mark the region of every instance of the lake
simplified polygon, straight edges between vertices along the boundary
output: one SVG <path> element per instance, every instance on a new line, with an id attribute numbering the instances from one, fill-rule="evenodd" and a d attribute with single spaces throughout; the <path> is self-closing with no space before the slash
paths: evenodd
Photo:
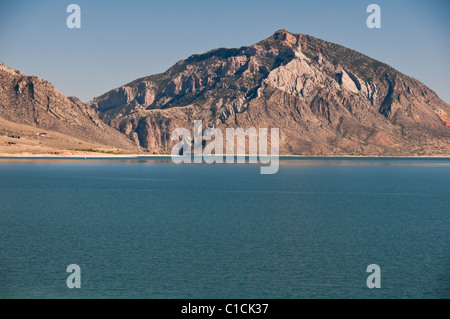
<path id="1" fill-rule="evenodd" d="M 0 159 L 0 298 L 450 298 L 450 159 L 338 158 L 282 158 L 278 174 L 260 175 L 260 164 L 174 164 L 167 158 L 113 159 Z M 66 284 L 68 264 L 78 264 L 81 269 L 81 289 L 69 289 Z M 366 284 L 369 264 L 378 264 L 381 270 L 381 289 L 369 289 Z"/>

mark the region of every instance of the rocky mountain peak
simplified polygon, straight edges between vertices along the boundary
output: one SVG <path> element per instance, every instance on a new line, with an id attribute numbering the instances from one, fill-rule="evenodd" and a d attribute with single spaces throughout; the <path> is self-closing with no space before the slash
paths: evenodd
<path id="1" fill-rule="evenodd" d="M 271 36 L 255 44 L 234 49 L 220 48 L 201 54 L 196 54 L 178 62 L 164 73 L 141 78 L 106 93 L 89 103 L 106 123 L 121 131 L 142 147 L 155 151 L 169 151 L 170 141 L 167 137 L 172 127 L 183 125 L 188 128 L 194 119 L 202 119 L 205 125 L 223 127 L 279 127 L 281 132 L 282 150 L 287 154 L 354 154 L 358 155 L 397 154 L 421 154 L 439 146 L 438 153 L 449 152 L 450 144 L 441 138 L 450 136 L 448 128 L 450 109 L 433 91 L 418 81 L 399 72 L 389 66 L 350 49 L 306 35 L 294 34 L 283 29 L 277 31 Z M 421 136 L 426 136 L 424 144 L 420 143 Z"/>
<path id="2" fill-rule="evenodd" d="M 4 64 L 5 63 L 0 62 L 0 72 L 3 72 L 14 76 L 19 75 L 19 76 L 23 76 L 23 73 L 20 71 L 9 67 Z"/>
<path id="3" fill-rule="evenodd" d="M 275 39 L 273 40 L 278 40 L 290 45 L 297 45 L 301 35 L 300 34 L 296 35 L 289 32 L 285 29 L 283 29 L 276 31 L 272 36 L 271 38 Z"/>

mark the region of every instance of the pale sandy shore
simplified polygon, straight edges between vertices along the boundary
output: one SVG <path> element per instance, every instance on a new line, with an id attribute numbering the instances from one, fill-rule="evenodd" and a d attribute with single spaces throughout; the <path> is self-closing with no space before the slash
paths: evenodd
<path id="1" fill-rule="evenodd" d="M 155 154 L 151 155 L 145 154 L 118 154 L 98 153 L 94 154 L 86 152 L 82 152 L 78 153 L 50 154 L 46 153 L 42 154 L 29 154 L 25 153 L 15 154 L 0 153 L 0 158 L 56 158 L 54 159 L 62 158 L 60 159 L 69 158 L 126 158 L 149 157 L 170 157 L 170 155 L 163 155 Z"/>
<path id="2" fill-rule="evenodd" d="M 6 153 L 0 153 L 0 159 L 13 158 L 47 158 L 60 159 L 95 158 L 103 159 L 104 158 L 165 158 L 172 156 L 169 154 L 151 154 L 145 153 L 123 154 L 97 153 L 89 152 L 80 152 L 62 151 L 58 154 L 46 153 L 39 154 L 35 153 L 16 153 L 12 154 Z M 308 159 L 315 158 L 319 159 L 334 158 L 362 158 L 360 159 L 369 158 L 403 158 L 407 159 L 409 158 L 413 159 L 415 158 L 420 159 L 435 158 L 450 159 L 450 155 L 413 156 L 385 156 L 375 155 L 371 156 L 349 155 L 319 155 L 321 156 L 313 155 L 294 155 L 282 154 L 278 156 L 282 158 L 303 159 L 301 158 Z"/>

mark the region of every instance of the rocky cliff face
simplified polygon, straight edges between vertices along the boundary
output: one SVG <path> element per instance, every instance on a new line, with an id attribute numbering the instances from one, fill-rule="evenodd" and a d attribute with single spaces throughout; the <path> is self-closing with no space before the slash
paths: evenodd
<path id="1" fill-rule="evenodd" d="M 72 97 L 67 98 L 63 95 L 50 83 L 36 76 L 26 76 L 22 72 L 8 67 L 0 62 L 0 118 L 9 121 L 9 134 L 13 134 L 14 127 L 10 123 L 23 124 L 41 129 L 62 133 L 80 140 L 130 151 L 138 152 L 138 147 L 122 134 L 106 125 L 99 119 L 94 111 L 76 98 Z"/>
<path id="2" fill-rule="evenodd" d="M 295 34 L 280 30 L 270 37 L 254 45 L 237 49 L 218 49 L 180 61 L 164 73 L 141 78 L 94 99 L 89 104 L 107 124 L 122 132 L 143 148 L 156 152 L 169 152 L 173 144 L 170 140 L 170 132 L 177 127 L 193 128 L 193 120 L 203 119 L 203 127 L 214 126 L 221 128 L 231 127 L 280 128 L 280 153 L 285 154 L 324 155 L 450 155 L 450 106 L 442 101 L 434 92 L 418 81 L 401 73 L 386 65 L 352 50 L 307 35 Z"/>

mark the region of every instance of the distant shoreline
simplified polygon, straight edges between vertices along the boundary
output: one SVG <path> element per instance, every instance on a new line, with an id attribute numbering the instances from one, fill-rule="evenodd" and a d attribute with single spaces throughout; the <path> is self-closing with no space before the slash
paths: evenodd
<path id="1" fill-rule="evenodd" d="M 43 159 L 47 158 L 52 159 L 106 159 L 118 158 L 116 159 L 125 158 L 129 159 L 140 158 L 138 159 L 146 158 L 150 159 L 155 158 L 170 158 L 172 155 L 154 154 L 149 155 L 143 154 L 69 154 L 71 155 L 65 154 L 64 155 L 56 154 L 0 154 L 0 159 Z M 372 156 L 368 155 L 305 155 L 279 155 L 279 158 L 306 159 L 348 159 L 352 158 L 357 159 L 383 158 L 404 159 L 450 159 L 450 155 L 437 155 L 403 156 L 375 155 Z M 249 155 L 244 155 L 245 157 L 249 157 Z"/>

